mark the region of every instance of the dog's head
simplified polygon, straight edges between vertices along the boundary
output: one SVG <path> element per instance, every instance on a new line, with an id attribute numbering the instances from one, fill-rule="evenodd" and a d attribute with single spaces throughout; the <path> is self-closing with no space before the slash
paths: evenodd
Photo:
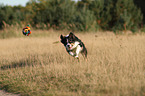
<path id="1" fill-rule="evenodd" d="M 62 35 L 60 36 L 61 42 L 66 48 L 67 50 L 71 50 L 74 45 L 76 41 L 76 36 L 71 32 L 70 31 L 69 35 L 64 36 Z"/>

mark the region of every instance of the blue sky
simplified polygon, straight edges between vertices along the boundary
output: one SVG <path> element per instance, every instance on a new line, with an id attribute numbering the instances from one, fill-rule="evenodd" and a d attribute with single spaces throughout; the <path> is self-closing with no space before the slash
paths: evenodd
<path id="1" fill-rule="evenodd" d="M 17 5 L 15 6 L 20 5 L 25 6 L 26 4 L 29 0 L 0 0 L 0 4 L 9 5 L 14 6 Z M 78 0 L 73 0 L 76 1 Z"/>
<path id="2" fill-rule="evenodd" d="M 13 6 L 16 5 L 20 5 L 25 6 L 26 4 L 29 0 L 0 0 L 0 4 L 9 5 Z"/>

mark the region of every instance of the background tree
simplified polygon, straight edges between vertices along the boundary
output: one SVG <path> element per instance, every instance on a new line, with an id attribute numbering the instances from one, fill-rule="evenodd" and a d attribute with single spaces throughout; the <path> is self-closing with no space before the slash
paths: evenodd
<path id="1" fill-rule="evenodd" d="M 113 7 L 112 0 L 95 0 L 91 2 L 89 6 L 89 9 L 94 12 L 95 18 L 96 16 L 96 21 L 99 26 L 104 29 L 109 29 L 109 27 L 110 27 L 108 23 L 110 22 L 112 18 L 111 15 L 111 8 Z"/>
<path id="2" fill-rule="evenodd" d="M 145 0 L 134 0 L 135 5 L 137 5 L 141 10 L 143 14 L 143 18 L 144 16 L 143 21 L 144 25 L 145 23 Z"/>
<path id="3" fill-rule="evenodd" d="M 74 30 L 81 31 L 98 30 L 99 28 L 103 30 L 130 30 L 134 31 L 139 28 L 143 21 L 143 17 L 142 13 L 145 6 L 141 5 L 141 0 L 140 0 L 136 3 L 140 5 L 138 6 L 142 6 L 144 7 L 141 7 L 142 11 L 134 4 L 133 0 L 83 0 L 76 2 L 75 2 L 71 0 L 30 0 L 25 7 L 19 6 L 8 6 L 0 5 L 0 18 L 1 16 L 0 23 L 0 27 L 2 30 L 4 23 L 10 25 L 17 23 L 21 24 L 30 24 L 35 28 L 47 29 L 51 28 L 59 30 L 68 29 L 66 30 L 71 30 L 76 31 Z"/>
<path id="4" fill-rule="evenodd" d="M 116 22 L 114 26 L 115 29 L 120 30 L 130 30 L 134 31 L 132 30 L 139 28 L 140 23 L 141 24 L 143 16 L 140 9 L 137 8 L 134 4 L 133 0 L 117 0 L 114 10 L 114 14 L 116 15 Z"/>
<path id="5" fill-rule="evenodd" d="M 3 24 L 4 26 L 4 22 L 5 22 L 10 25 L 13 24 L 16 18 L 14 14 L 12 13 L 14 13 L 11 7 L 12 6 L 2 6 L 1 4 L 0 9 L 0 19 L 1 17 L 0 22 L 0 27 L 1 29 Z"/>

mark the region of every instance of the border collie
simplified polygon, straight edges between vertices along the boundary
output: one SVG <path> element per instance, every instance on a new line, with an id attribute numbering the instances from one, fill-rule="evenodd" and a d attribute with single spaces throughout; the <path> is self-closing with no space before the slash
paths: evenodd
<path id="1" fill-rule="evenodd" d="M 71 32 L 70 31 L 69 35 L 64 36 L 62 35 L 60 36 L 61 42 L 65 47 L 67 52 L 72 56 L 78 59 L 80 58 L 78 56 L 80 52 L 82 54 L 84 58 L 87 58 L 87 50 L 83 42 Z"/>

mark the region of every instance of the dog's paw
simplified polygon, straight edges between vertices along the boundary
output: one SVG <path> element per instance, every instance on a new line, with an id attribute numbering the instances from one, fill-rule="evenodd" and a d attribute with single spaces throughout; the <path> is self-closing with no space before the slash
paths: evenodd
<path id="1" fill-rule="evenodd" d="M 77 56 L 74 57 L 77 59 L 79 59 L 79 57 Z"/>
<path id="2" fill-rule="evenodd" d="M 75 57 L 78 61 L 79 62 L 80 61 L 78 56 L 75 56 Z"/>

